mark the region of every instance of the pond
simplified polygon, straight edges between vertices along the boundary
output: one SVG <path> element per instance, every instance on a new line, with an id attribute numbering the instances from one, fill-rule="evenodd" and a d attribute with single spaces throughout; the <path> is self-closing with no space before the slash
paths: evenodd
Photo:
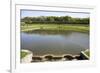
<path id="1" fill-rule="evenodd" d="M 35 31 L 21 32 L 21 49 L 27 49 L 31 51 L 32 51 L 34 56 L 42 56 L 47 54 L 51 54 L 59 56 L 65 54 L 70 54 L 75 55 L 80 54 L 81 51 L 87 49 L 89 49 L 89 34 L 87 33 L 78 32 L 68 31 L 48 31 L 44 30 L 46 31 L 42 30 L 40 31 L 38 30 Z"/>

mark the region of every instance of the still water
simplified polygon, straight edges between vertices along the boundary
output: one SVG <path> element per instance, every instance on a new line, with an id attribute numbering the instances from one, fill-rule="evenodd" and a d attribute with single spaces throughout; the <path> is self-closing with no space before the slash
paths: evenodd
<path id="1" fill-rule="evenodd" d="M 89 34 L 87 33 L 75 32 L 63 31 L 65 32 L 61 31 L 31 31 L 29 32 L 21 32 L 21 49 L 27 49 L 31 51 L 32 51 L 34 56 L 40 56 L 48 54 L 59 55 L 67 54 L 71 54 L 76 55 L 80 53 L 80 51 L 87 49 L 89 49 Z"/>

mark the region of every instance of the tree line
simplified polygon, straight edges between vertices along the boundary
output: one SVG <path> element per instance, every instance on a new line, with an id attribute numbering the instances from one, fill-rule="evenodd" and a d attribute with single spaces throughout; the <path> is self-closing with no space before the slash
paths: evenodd
<path id="1" fill-rule="evenodd" d="M 37 23 L 41 24 L 39 23 L 44 24 L 87 24 L 88 26 L 89 22 L 89 18 L 75 18 L 68 16 L 58 16 L 60 17 L 56 16 L 40 16 L 38 17 L 27 17 L 21 18 L 21 23 L 26 24 L 32 24 Z"/>

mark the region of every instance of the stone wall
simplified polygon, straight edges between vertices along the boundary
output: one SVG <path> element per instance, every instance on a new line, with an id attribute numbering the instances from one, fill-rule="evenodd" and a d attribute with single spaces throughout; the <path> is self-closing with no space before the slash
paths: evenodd
<path id="1" fill-rule="evenodd" d="M 27 50 L 21 50 L 21 51 L 29 53 L 25 56 L 25 57 L 21 59 L 21 63 L 31 63 L 33 54 L 31 51 Z"/>

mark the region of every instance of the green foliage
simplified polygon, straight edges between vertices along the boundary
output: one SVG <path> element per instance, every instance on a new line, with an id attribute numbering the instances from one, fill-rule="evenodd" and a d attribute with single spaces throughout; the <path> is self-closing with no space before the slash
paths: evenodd
<path id="1" fill-rule="evenodd" d="M 21 22 L 23 22 L 27 24 L 35 24 L 36 23 L 41 24 L 39 23 L 44 24 L 54 24 L 52 23 L 57 24 L 89 24 L 89 18 L 73 18 L 69 16 L 59 16 L 61 17 L 53 16 L 40 16 L 38 17 L 25 17 L 21 19 Z"/>

